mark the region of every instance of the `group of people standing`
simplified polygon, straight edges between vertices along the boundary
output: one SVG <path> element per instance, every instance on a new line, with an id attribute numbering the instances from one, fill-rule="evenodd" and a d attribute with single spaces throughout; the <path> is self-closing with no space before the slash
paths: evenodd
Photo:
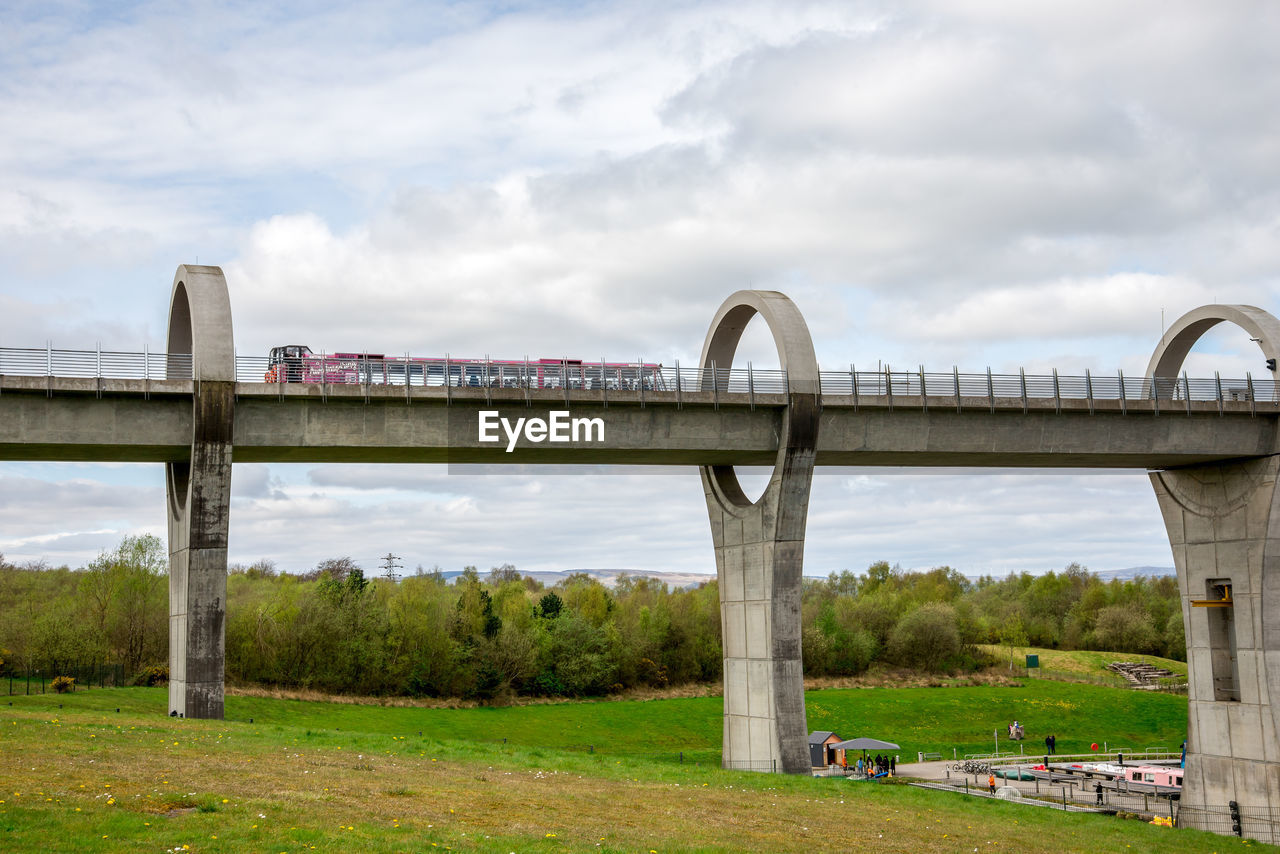
<path id="1" fill-rule="evenodd" d="M 1056 735 L 1051 734 L 1045 737 L 1045 743 L 1047 754 L 1056 754 Z"/>
<path id="2" fill-rule="evenodd" d="M 860 776 L 877 776 L 883 774 L 893 776 L 896 772 L 896 756 L 878 754 L 873 758 L 869 757 L 865 759 L 859 756 L 855 764 L 855 771 Z"/>

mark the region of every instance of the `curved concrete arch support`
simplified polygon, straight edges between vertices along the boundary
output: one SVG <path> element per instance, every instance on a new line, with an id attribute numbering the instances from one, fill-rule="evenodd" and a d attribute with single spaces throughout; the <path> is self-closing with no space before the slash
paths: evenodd
<path id="1" fill-rule="evenodd" d="M 232 453 L 235 367 L 229 295 L 222 271 L 218 267 L 183 265 L 178 268 L 173 284 L 168 332 L 169 378 L 194 378 L 191 458 L 186 462 L 166 464 L 166 476 L 170 565 L 170 713 L 191 718 L 223 718 L 224 709 L 226 572 Z M 189 362 L 178 354 L 191 354 Z"/>
<path id="2" fill-rule="evenodd" d="M 1280 358 L 1280 320 L 1263 309 L 1247 305 L 1207 305 L 1192 310 L 1175 321 L 1163 335 L 1149 363 L 1146 376 L 1172 379 L 1178 376 L 1187 355 L 1198 340 L 1213 327 L 1223 322 L 1232 323 L 1246 331 L 1259 346 L 1266 359 Z"/>
<path id="3" fill-rule="evenodd" d="M 782 293 L 767 291 L 740 291 L 727 299 L 714 317 L 703 349 L 701 365 L 705 372 L 714 363 L 718 371 L 729 368 L 746 323 L 759 313 L 769 325 L 788 379 L 788 404 L 781 417 L 778 454 L 770 481 L 758 501 L 748 501 L 731 466 L 705 466 L 700 469 L 714 540 L 721 606 L 724 668 L 723 766 L 728 768 L 805 773 L 810 771 L 803 689 L 800 607 L 804 537 L 821 407 L 817 364 L 809 331 L 797 307 Z"/>
<path id="4" fill-rule="evenodd" d="M 1209 827 L 1232 800 L 1242 807 L 1262 807 L 1280 801 L 1280 578 L 1280 458 L 1275 447 L 1270 455 L 1231 463 L 1205 464 L 1150 473 L 1173 551 L 1181 593 L 1189 670 L 1189 716 L 1186 766 L 1179 821 L 1182 825 Z M 1280 350 L 1280 320 L 1253 306 L 1210 305 L 1193 310 L 1174 323 L 1153 354 L 1147 376 L 1176 379 L 1188 352 L 1206 331 L 1221 322 L 1236 323 L 1255 339 L 1266 358 L 1275 358 Z M 1243 835 L 1269 839 L 1270 830 L 1251 828 L 1246 819 Z M 1220 601 L 1229 583 L 1230 603 Z"/>

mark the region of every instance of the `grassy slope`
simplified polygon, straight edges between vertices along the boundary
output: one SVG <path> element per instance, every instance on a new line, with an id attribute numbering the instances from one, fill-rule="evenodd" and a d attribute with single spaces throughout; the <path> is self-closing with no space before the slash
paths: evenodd
<path id="1" fill-rule="evenodd" d="M 1017 718 L 1025 727 L 1029 746 L 1053 731 L 1058 737 L 1059 753 L 1086 751 L 1092 742 L 1124 745 L 1128 748 L 1177 747 L 1186 736 L 1186 699 L 1178 696 L 1115 690 L 1092 685 L 1029 679 L 1024 687 L 910 688 L 837 689 L 807 692 L 806 705 L 809 730 L 832 730 L 847 738 L 867 735 L 900 743 L 904 759 L 920 751 L 988 752 L 993 746 L 992 733 Z M 373 733 L 500 744 L 505 737 L 510 745 L 677 761 L 682 751 L 687 760 L 719 762 L 722 702 L 718 696 L 642 702 L 609 701 L 479 709 L 428 709 L 353 705 L 231 696 L 227 703 L 227 720 L 245 722 L 251 718 L 260 726 Z M 140 713 L 165 707 L 165 689 L 136 689 L 122 693 L 128 708 Z"/>
<path id="2" fill-rule="evenodd" d="M 1186 733 L 1186 698 L 1121 691 L 1073 683 L 1030 681 L 1022 688 L 1001 687 L 868 689 L 811 691 L 805 700 L 809 730 L 833 730 L 847 738 L 869 735 L 899 743 L 905 757 L 918 751 L 979 752 L 992 748 L 992 733 L 1016 718 L 1023 723 L 1030 743 L 1052 732 L 1058 735 L 1059 752 L 1085 751 L 1092 742 L 1118 742 L 1130 748 L 1178 747 Z M 251 698 L 229 698 L 228 716 L 236 719 L 275 720 L 295 725 L 414 735 L 479 742 L 501 742 L 504 737 L 512 744 L 633 756 L 644 755 L 675 761 L 682 750 L 686 759 L 719 760 L 722 702 L 718 696 L 643 702 L 599 702 L 482 709 L 445 709 L 377 708 Z"/>
<path id="3" fill-rule="evenodd" d="M 994 746 L 992 732 L 999 730 L 1001 750 L 1008 749 L 1003 735 L 1007 724 L 1016 719 L 1025 726 L 1027 751 L 1035 753 L 1046 734 L 1055 733 L 1059 753 L 1086 752 L 1094 742 L 1140 749 L 1150 747 L 1177 748 L 1186 736 L 1186 697 L 1127 691 L 1085 684 L 1030 680 L 1021 688 L 979 686 L 964 688 L 919 688 L 816 692 L 809 695 L 806 704 L 809 729 L 832 729 L 848 739 L 864 735 L 885 738 L 901 745 L 905 754 L 913 756 L 916 750 L 965 753 L 990 751 Z"/>
<path id="4" fill-rule="evenodd" d="M 1166 669 L 1180 676 L 1185 681 L 1188 671 L 1188 663 L 1156 656 L 1099 651 L 1077 650 L 1058 650 L 1042 648 L 1015 648 L 1015 665 L 1022 666 L 1025 654 L 1038 654 L 1041 670 L 1078 675 L 1120 686 L 1128 684 L 1120 675 L 1106 669 L 1106 665 L 1113 662 L 1142 662 Z M 998 645 L 983 645 L 979 647 L 994 656 L 996 660 L 1007 663 L 1009 656 L 1009 648 Z"/>
<path id="5" fill-rule="evenodd" d="M 16 697 L 0 714 L 0 850 L 155 850 L 189 845 L 192 851 L 291 851 L 359 848 L 371 852 L 419 850 L 785 850 L 808 851 L 844 847 L 852 827 L 878 851 L 1226 851 L 1240 847 L 1233 840 L 1092 816 L 1069 815 L 900 787 L 726 772 L 648 756 L 658 744 L 670 751 L 683 743 L 715 753 L 720 725 L 718 699 L 588 703 L 503 709 L 423 710 L 230 697 L 226 722 L 179 721 L 163 717 L 165 694 L 155 689 L 119 689 L 64 696 Z M 989 718 L 1054 719 L 1061 741 L 1115 725 L 1126 726 L 1141 747 L 1185 727 L 1185 701 L 1084 685 L 1040 683 L 1025 688 L 881 689 L 814 692 L 809 697 L 810 726 L 861 735 L 863 728 L 921 731 L 917 742 L 900 735 L 904 749 L 950 746 L 954 736 L 978 739 Z M 584 742 L 597 745 L 595 754 L 559 749 Z"/>

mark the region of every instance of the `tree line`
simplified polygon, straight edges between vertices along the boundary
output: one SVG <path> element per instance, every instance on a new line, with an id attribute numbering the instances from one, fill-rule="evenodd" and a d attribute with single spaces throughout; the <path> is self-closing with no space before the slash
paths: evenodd
<path id="1" fill-rule="evenodd" d="M 510 695 L 595 696 L 643 686 L 660 687 L 719 680 L 722 664 L 717 581 L 675 589 L 651 577 L 621 576 L 612 588 L 585 574 L 574 574 L 549 587 L 506 564 L 483 573 L 471 566 L 450 583 L 437 568 L 400 579 L 370 578 L 349 558 L 328 559 L 301 576 L 277 572 L 270 560 L 231 568 L 227 581 L 226 666 L 229 681 L 344 693 L 497 700 Z M 806 676 L 848 676 L 893 667 L 935 672 L 976 670 L 995 663 L 981 644 L 1099 649 L 1186 658 L 1177 582 L 1169 576 L 1105 582 L 1075 563 L 1059 572 L 968 579 L 949 567 L 910 572 L 881 561 L 859 574 L 847 571 L 805 581 L 802 602 L 803 651 Z M 119 662 L 132 672 L 167 663 L 167 565 L 162 542 L 153 536 L 126 538 L 117 549 L 76 570 L 6 563 L 0 555 L 0 656 L 9 668 L 40 669 L 49 674 L 80 662 Z"/>
<path id="2" fill-rule="evenodd" d="M 102 553 L 82 569 L 53 568 L 39 561 L 19 567 L 0 559 L 0 666 L 54 676 L 78 666 L 109 663 L 122 665 L 133 674 L 148 666 L 168 662 L 168 554 L 157 536 L 126 537 L 114 551 Z"/>
<path id="3" fill-rule="evenodd" d="M 929 671 L 977 669 L 990 663 L 978 645 L 1030 646 L 1057 649 L 1087 649 L 1158 655 L 1179 660 L 1187 659 L 1178 581 L 1171 575 L 1104 581 L 1078 564 L 1040 575 L 1019 572 L 1000 579 L 987 575 L 972 581 L 948 566 L 925 571 L 906 571 L 879 560 L 861 574 L 844 571 L 822 580 L 807 580 L 803 599 L 802 646 L 806 674 L 855 675 L 880 662 Z"/>

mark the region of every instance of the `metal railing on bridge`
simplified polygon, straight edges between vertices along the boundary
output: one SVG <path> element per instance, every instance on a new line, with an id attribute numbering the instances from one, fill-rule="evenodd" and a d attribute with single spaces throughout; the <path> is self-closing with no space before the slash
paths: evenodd
<path id="1" fill-rule="evenodd" d="M 429 359 L 345 354 L 319 355 L 274 364 L 266 357 L 236 356 L 235 365 L 237 381 L 373 386 L 582 390 L 642 397 L 649 392 L 735 394 L 749 396 L 786 394 L 789 389 L 788 373 L 777 369 L 698 367 L 667 366 L 640 361 L 629 363 L 559 360 Z M 1269 404 L 1280 404 L 1280 385 L 1274 377 L 1192 378 L 1185 373 L 1176 378 L 1128 377 L 1121 372 L 1103 375 L 1085 371 L 1083 375 L 1037 374 L 964 373 L 891 370 L 860 371 L 852 364 L 847 370 L 820 370 L 820 392 L 827 397 L 850 397 L 854 403 L 870 398 L 893 407 L 895 399 L 911 406 L 971 408 L 1000 401 L 1042 402 L 1089 401 L 1146 401 L 1170 405 L 1191 402 Z M 186 379 L 192 377 L 192 357 L 188 354 L 53 349 L 0 348 L 0 375 L 143 380 Z"/>
<path id="2" fill-rule="evenodd" d="M 192 358 L 190 354 L 168 354 L 161 352 L 127 352 L 96 350 L 60 350 L 49 347 L 41 349 L 0 348 L 0 376 L 7 375 L 77 378 L 146 379 L 190 378 L 192 370 Z"/>

